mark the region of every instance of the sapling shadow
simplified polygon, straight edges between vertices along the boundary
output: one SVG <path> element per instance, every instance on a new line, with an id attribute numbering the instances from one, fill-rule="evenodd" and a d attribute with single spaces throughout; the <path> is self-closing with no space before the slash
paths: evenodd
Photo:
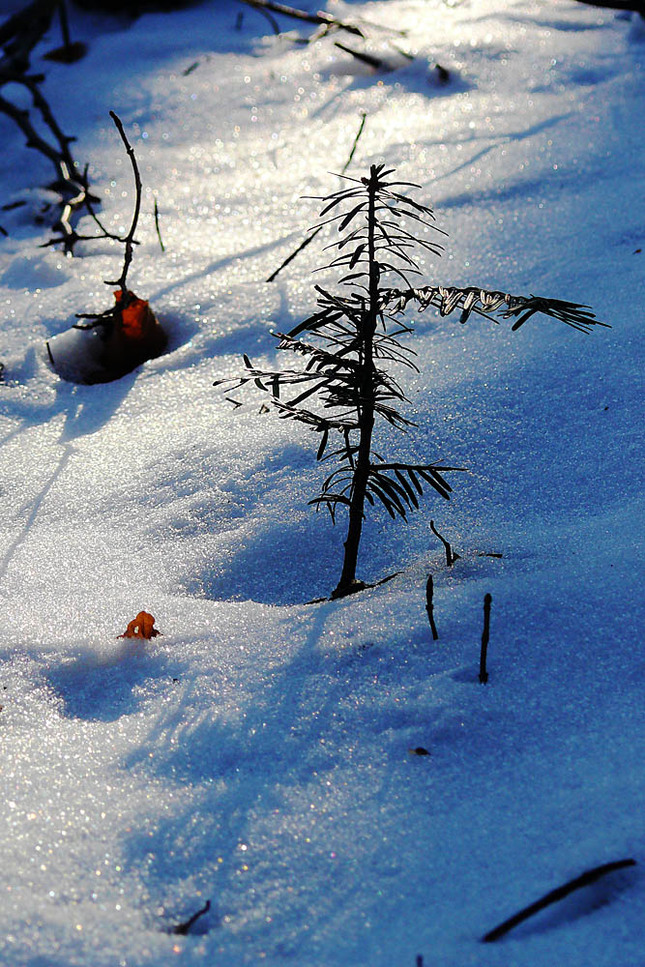
<path id="1" fill-rule="evenodd" d="M 414 350 L 400 341 L 414 332 L 403 314 L 410 304 L 421 310 L 433 305 L 443 317 L 459 310 L 464 324 L 474 312 L 498 322 L 497 317 L 515 319 L 513 330 L 517 330 L 538 311 L 584 332 L 599 324 L 587 306 L 532 296 L 514 296 L 473 286 L 413 285 L 411 279 L 421 273 L 414 254 L 422 248 L 437 256 L 442 251 L 432 209 L 403 193 L 420 186 L 392 179 L 395 170 L 372 164 L 368 175 L 359 179 L 343 175 L 346 186 L 323 199 L 319 225 L 335 225 L 340 237 L 327 247 L 335 253 L 327 267 L 340 271 L 337 292 L 316 284 L 317 310 L 287 333 L 276 333 L 279 349 L 291 352 L 303 362 L 299 368 L 268 370 L 257 368 L 245 354 L 242 375 L 215 382 L 234 390 L 252 384 L 265 394 L 280 418 L 298 420 L 320 435 L 316 459 L 339 464 L 323 482 L 320 494 L 309 502 L 317 508 L 326 507 L 334 524 L 341 509 L 348 517 L 341 574 L 331 597 L 339 598 L 367 587 L 357 576 L 358 557 L 367 506 L 382 505 L 392 519 L 406 520 L 408 512 L 419 507 L 419 499 L 428 486 L 447 501 L 452 491 L 445 474 L 462 469 L 437 463 L 412 464 L 384 458 L 374 447 L 376 431 L 384 424 L 404 433 L 414 425 L 398 408 L 408 399 L 391 370 L 401 367 L 416 370 Z"/>

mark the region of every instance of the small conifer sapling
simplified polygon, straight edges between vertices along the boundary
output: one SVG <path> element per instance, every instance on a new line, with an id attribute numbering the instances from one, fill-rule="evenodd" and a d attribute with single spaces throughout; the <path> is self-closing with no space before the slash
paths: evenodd
<path id="1" fill-rule="evenodd" d="M 463 323 L 475 312 L 496 321 L 496 316 L 515 319 L 514 331 L 537 311 L 586 332 L 597 322 L 587 306 L 532 296 L 516 296 L 472 286 L 456 288 L 439 285 L 414 286 L 411 279 L 420 274 L 415 254 L 422 249 L 441 255 L 433 211 L 407 194 L 420 186 L 392 179 L 395 170 L 372 164 L 368 175 L 359 179 L 343 175 L 346 186 L 323 199 L 319 225 L 335 225 L 339 237 L 328 246 L 335 254 L 327 267 L 341 273 L 335 292 L 316 284 L 317 310 L 287 333 L 276 333 L 279 350 L 289 351 L 301 360 L 300 368 L 268 370 L 256 368 L 246 354 L 241 376 L 216 382 L 236 389 L 251 384 L 266 394 L 280 417 L 301 422 L 320 435 L 317 459 L 338 464 L 323 482 L 320 494 L 309 503 L 326 508 L 335 523 L 340 508 L 346 512 L 347 529 L 341 573 L 331 598 L 342 597 L 366 586 L 356 577 L 365 510 L 380 503 L 392 518 L 406 520 L 427 485 L 446 500 L 452 491 L 445 474 L 460 469 L 437 463 L 412 464 L 383 457 L 374 445 L 379 426 L 386 424 L 403 433 L 414 425 L 399 409 L 408 399 L 391 370 L 400 366 L 416 370 L 414 350 L 400 341 L 414 332 L 403 314 L 411 303 L 421 310 L 433 305 L 443 317 L 458 310 Z"/>

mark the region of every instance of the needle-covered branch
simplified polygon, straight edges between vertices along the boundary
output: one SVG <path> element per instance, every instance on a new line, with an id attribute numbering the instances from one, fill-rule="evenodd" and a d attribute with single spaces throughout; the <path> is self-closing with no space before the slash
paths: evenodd
<path id="1" fill-rule="evenodd" d="M 532 315 L 539 314 L 556 319 L 582 332 L 589 333 L 595 326 L 607 327 L 606 323 L 599 321 L 589 306 L 566 301 L 535 296 L 518 296 L 496 290 L 487 290 L 476 286 L 454 287 L 439 285 L 428 285 L 407 290 L 391 289 L 383 292 L 383 308 L 395 314 L 403 311 L 413 302 L 421 311 L 431 306 L 439 310 L 440 315 L 445 317 L 456 311 L 460 312 L 459 322 L 466 323 L 473 312 L 497 322 L 501 319 L 515 318 L 511 331 L 517 331 Z"/>

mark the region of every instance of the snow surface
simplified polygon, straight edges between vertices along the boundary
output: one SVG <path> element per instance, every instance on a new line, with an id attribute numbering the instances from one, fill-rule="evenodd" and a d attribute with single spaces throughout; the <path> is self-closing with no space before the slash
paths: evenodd
<path id="1" fill-rule="evenodd" d="M 307 47 L 294 43 L 294 23 L 276 38 L 262 15 L 213 1 L 180 12 L 127 19 L 74 14 L 73 31 L 90 45 L 86 59 L 70 67 L 39 59 L 59 39 L 52 34 L 37 50 L 33 68 L 46 70 L 46 94 L 102 200 L 102 217 L 116 232 L 128 225 L 133 197 L 130 170 L 107 111 L 117 110 L 135 146 L 146 188 L 131 286 L 154 307 L 170 336 L 169 352 L 113 384 L 80 387 L 60 380 L 46 364 L 45 341 L 72 325 L 75 312 L 104 309 L 122 251 L 112 242 L 85 243 L 71 260 L 41 244 L 49 236 L 22 208 L 0 213 L 0 296 L 2 303 L 0 589 L 2 838 L 1 962 L 12 967 L 297 964 L 301 967 L 441 965 L 489 967 L 634 967 L 643 963 L 645 809 L 640 463 L 644 210 L 644 30 L 636 20 L 571 2 L 390 0 L 329 6 L 329 12 L 385 26 L 370 31 L 370 49 L 390 59 L 391 73 L 370 74 L 326 38 Z M 276 359 L 271 327 L 282 331 L 310 312 L 321 245 L 311 244 L 271 285 L 263 281 L 297 245 L 318 209 L 310 199 L 335 189 L 363 113 L 368 115 L 350 173 L 384 160 L 417 184 L 450 237 L 441 263 L 423 258 L 427 280 L 476 284 L 588 303 L 612 326 L 587 336 L 537 317 L 514 335 L 506 325 L 418 316 L 414 342 L 422 372 L 405 383 L 418 427 L 407 439 L 383 438 L 388 454 L 465 466 L 450 504 L 429 496 L 406 527 L 374 515 L 366 525 L 359 576 L 371 581 L 400 570 L 390 583 L 339 602 L 305 603 L 330 592 L 338 577 L 344 531 L 306 506 L 321 482 L 312 434 L 260 412 L 260 398 L 234 412 L 212 382 L 239 371 L 243 351 L 262 363 Z M 591 866 L 629 857 L 639 865 L 490 945 L 479 942 L 487 929 Z M 7 118 L 0 115 L 2 199 L 38 202 L 52 172 Z M 152 611 L 163 636 L 145 644 L 115 638 L 140 609 Z M 493 594 L 488 686 L 477 682 L 484 593 Z M 425 611 L 425 581 L 433 573 L 439 641 L 433 644 Z M 428 526 L 431 517 L 462 556 L 451 569 Z M 170 933 L 210 899 L 212 906 L 185 937 Z M 159 204 L 164 254 L 154 232 L 153 199 Z M 452 74 L 446 87 L 436 83 L 436 62 Z"/>

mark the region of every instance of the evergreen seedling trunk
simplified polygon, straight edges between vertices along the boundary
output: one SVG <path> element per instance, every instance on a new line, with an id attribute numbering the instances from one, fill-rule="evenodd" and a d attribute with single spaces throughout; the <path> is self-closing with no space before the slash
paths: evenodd
<path id="1" fill-rule="evenodd" d="M 355 579 L 365 511 L 365 501 L 370 474 L 372 442 L 375 419 L 375 387 L 374 340 L 379 312 L 379 281 L 380 271 L 376 256 L 376 199 L 378 187 L 378 177 L 376 169 L 372 167 L 367 187 L 368 201 L 367 221 L 368 279 L 368 302 L 362 319 L 358 365 L 358 390 L 359 396 L 357 406 L 359 445 L 351 493 L 347 536 L 344 546 L 344 556 L 341 577 L 331 597 L 340 597 L 359 589 L 365 585 Z"/>

